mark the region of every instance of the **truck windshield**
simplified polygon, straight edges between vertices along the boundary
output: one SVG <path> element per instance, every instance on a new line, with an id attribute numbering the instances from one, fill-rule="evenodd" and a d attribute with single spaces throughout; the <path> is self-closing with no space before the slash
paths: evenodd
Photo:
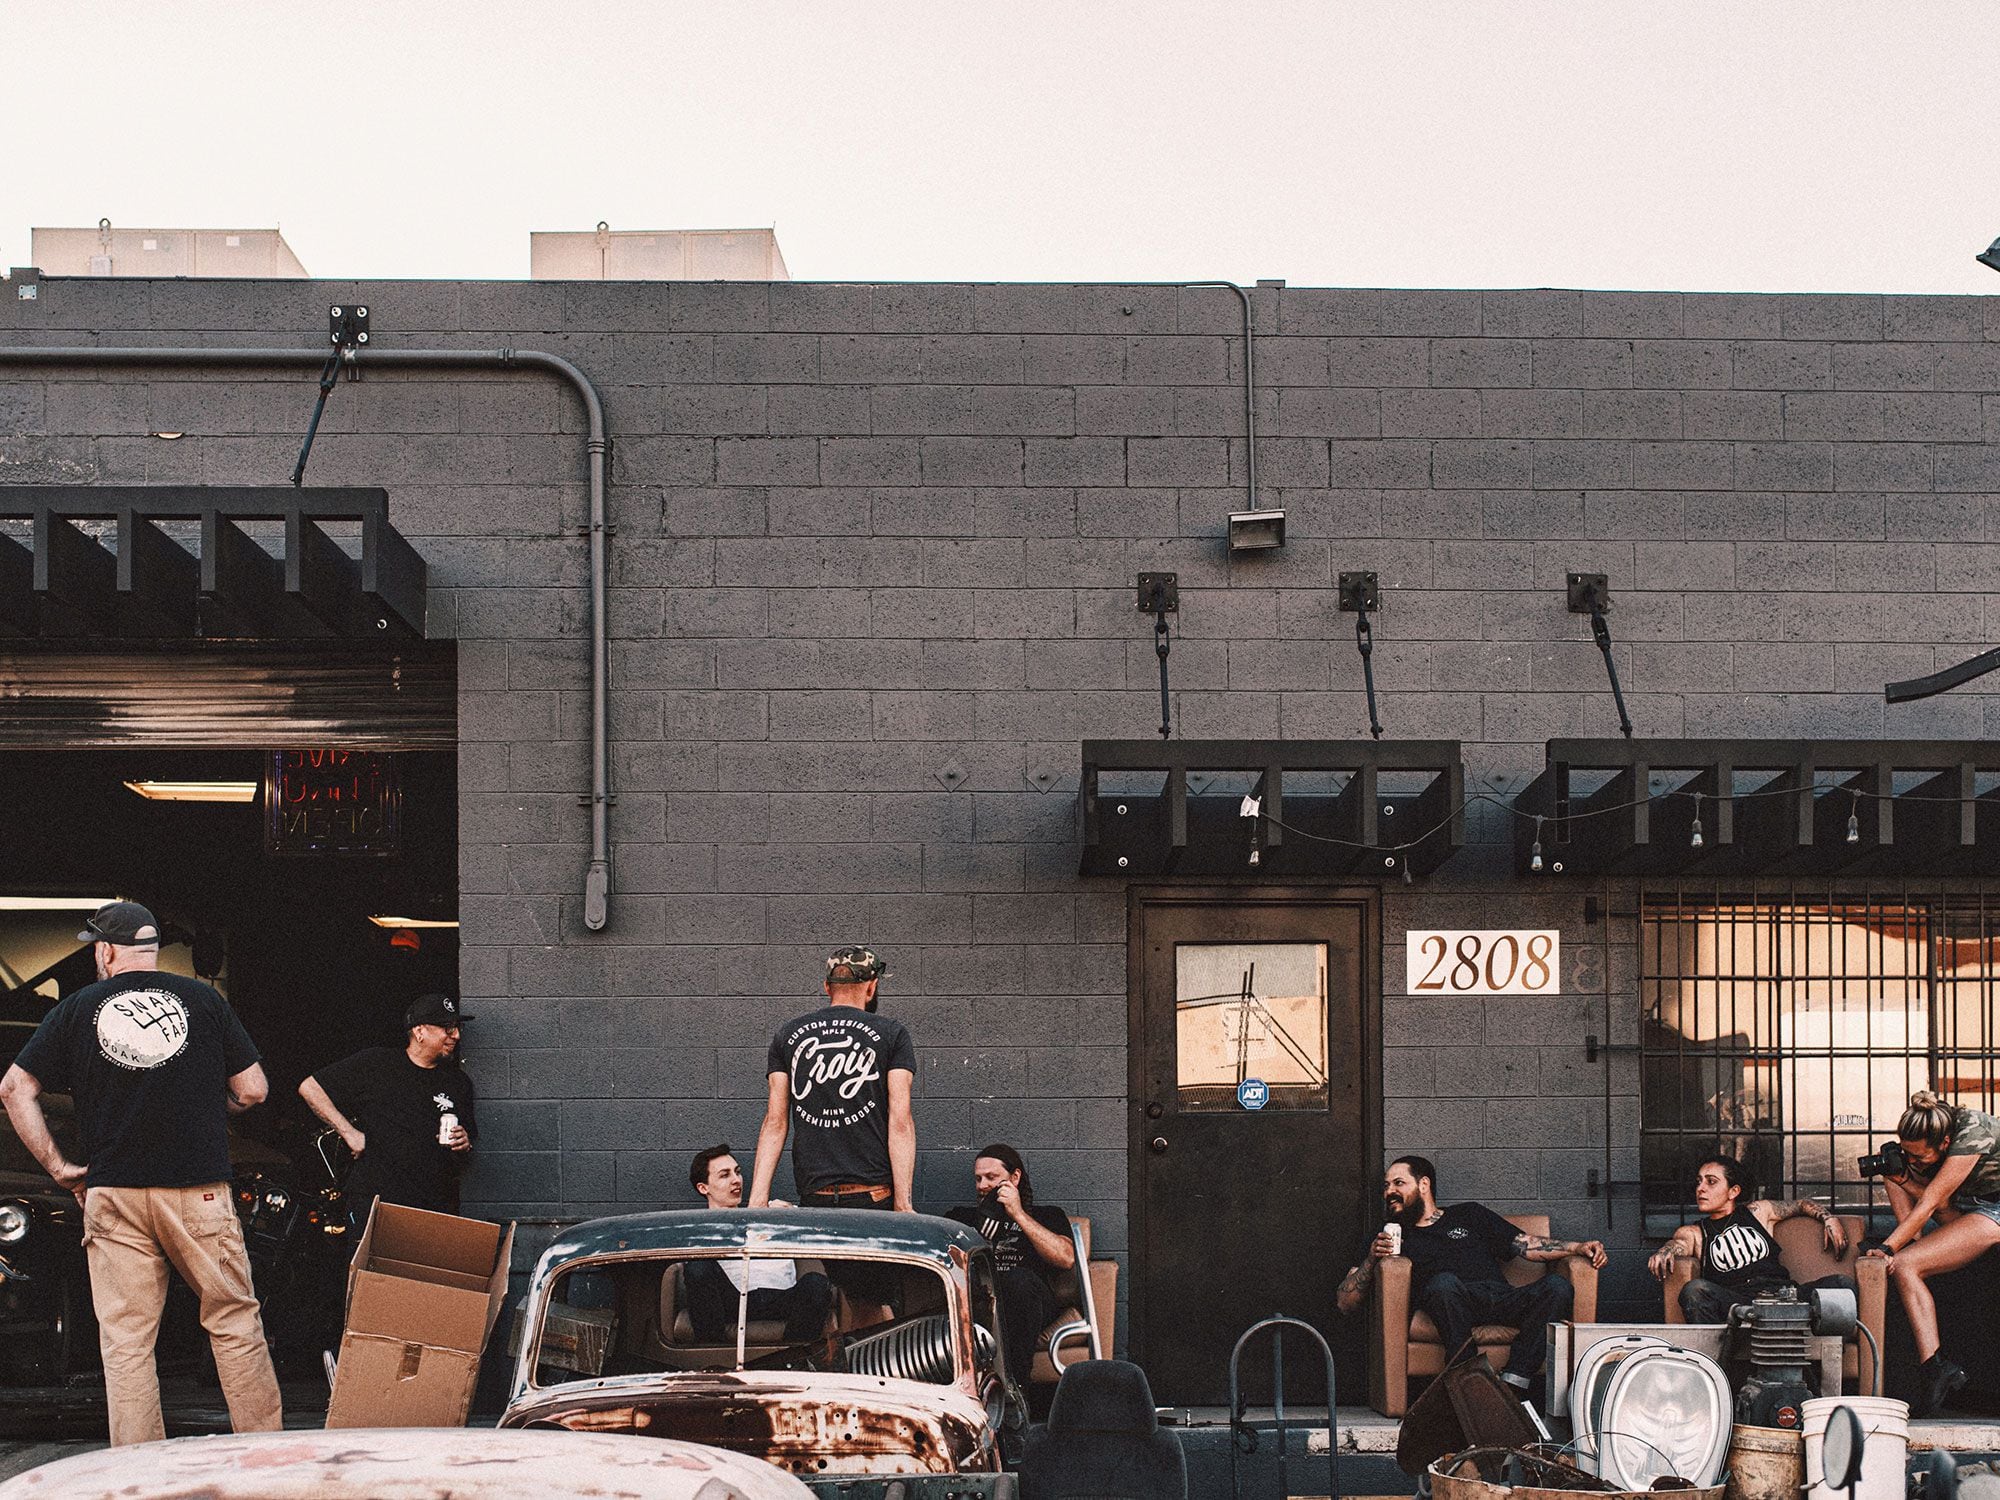
<path id="1" fill-rule="evenodd" d="M 815 1368 L 950 1385 L 958 1379 L 960 1359 L 951 1284 L 936 1266 L 857 1258 L 795 1258 L 752 1248 L 748 1254 L 672 1256 L 581 1265 L 561 1272 L 552 1284 L 537 1334 L 533 1385 L 549 1386 L 619 1374 Z M 995 1361 L 996 1326 L 989 1269 L 975 1344 L 988 1365 Z M 524 1330 L 516 1327 L 513 1352 L 519 1353 Z"/>

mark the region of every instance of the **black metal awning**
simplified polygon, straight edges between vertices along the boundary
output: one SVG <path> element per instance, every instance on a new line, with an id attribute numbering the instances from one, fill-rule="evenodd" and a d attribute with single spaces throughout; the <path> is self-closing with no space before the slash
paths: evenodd
<path id="1" fill-rule="evenodd" d="M 19 639 L 344 639 L 383 642 L 423 638 L 427 567 L 419 553 L 389 524 L 386 492 L 378 489 L 295 489 L 288 487 L 0 486 L 0 637 Z M 283 553 L 274 556 L 243 528 L 257 522 L 283 524 Z M 359 556 L 351 555 L 326 527 L 340 523 L 358 532 Z"/>
<path id="2" fill-rule="evenodd" d="M 1393 878 L 1434 871 L 1463 841 L 1463 768 L 1459 741 L 1219 740 L 1091 740 L 1082 742 L 1079 793 L 1082 874 L 1127 877 L 1201 875 Z M 1244 797 L 1256 798 L 1256 815 L 1245 815 Z"/>
<path id="3" fill-rule="evenodd" d="M 2000 742 L 1935 740 L 1561 739 L 1547 742 L 1545 769 L 1513 801 L 1516 868 L 1522 874 L 1746 875 L 1792 873 L 1875 875 L 1976 875 L 2000 871 Z"/>

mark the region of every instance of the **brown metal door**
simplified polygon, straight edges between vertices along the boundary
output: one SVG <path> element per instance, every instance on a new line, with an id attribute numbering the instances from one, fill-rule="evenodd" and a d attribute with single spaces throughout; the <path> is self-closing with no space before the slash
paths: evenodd
<path id="1" fill-rule="evenodd" d="M 1134 893 L 1131 931 L 1133 1300 L 1133 1348 L 1162 1404 L 1218 1404 L 1228 1400 L 1228 1357 L 1241 1332 L 1262 1317 L 1284 1313 L 1310 1322 L 1335 1342 L 1333 1292 L 1363 1228 L 1364 1196 L 1377 1157 L 1374 911 L 1368 896 L 1242 893 Z M 1322 1363 L 1293 1339 L 1287 1364 L 1287 1401 L 1324 1402 Z M 1271 1351 L 1262 1343 L 1245 1355 L 1245 1388 L 1255 1400 L 1268 1400 Z"/>

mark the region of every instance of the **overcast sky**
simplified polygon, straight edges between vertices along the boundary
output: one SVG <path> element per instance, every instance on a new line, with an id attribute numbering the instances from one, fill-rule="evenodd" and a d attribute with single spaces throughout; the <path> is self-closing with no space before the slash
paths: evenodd
<path id="1" fill-rule="evenodd" d="M 587 0 L 344 0 L 340 5 L 0 0 L 8 79 L 1 93 L 0 266 L 27 261 L 31 225 L 281 227 L 310 272 L 328 277 L 523 277 L 530 230 L 774 226 L 795 280 L 1148 280 L 1282 277 L 1298 285 L 2000 292 L 1972 255 L 2000 233 L 2000 7 L 1987 0 L 1850 3 L 1784 0 L 1367 0 L 1037 4 Z"/>

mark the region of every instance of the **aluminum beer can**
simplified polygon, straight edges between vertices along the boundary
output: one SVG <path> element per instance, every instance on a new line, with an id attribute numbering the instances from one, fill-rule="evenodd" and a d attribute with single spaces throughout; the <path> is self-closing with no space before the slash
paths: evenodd
<path id="1" fill-rule="evenodd" d="M 1391 1255 L 1400 1255 L 1402 1248 L 1402 1235 L 1403 1227 L 1400 1222 L 1390 1222 L 1385 1224 L 1382 1232 L 1389 1238 L 1392 1246 Z"/>
<path id="2" fill-rule="evenodd" d="M 459 1127 L 459 1120 L 455 1113 L 447 1112 L 440 1115 L 439 1121 L 438 1142 L 442 1145 L 449 1145 L 453 1132 Z"/>

